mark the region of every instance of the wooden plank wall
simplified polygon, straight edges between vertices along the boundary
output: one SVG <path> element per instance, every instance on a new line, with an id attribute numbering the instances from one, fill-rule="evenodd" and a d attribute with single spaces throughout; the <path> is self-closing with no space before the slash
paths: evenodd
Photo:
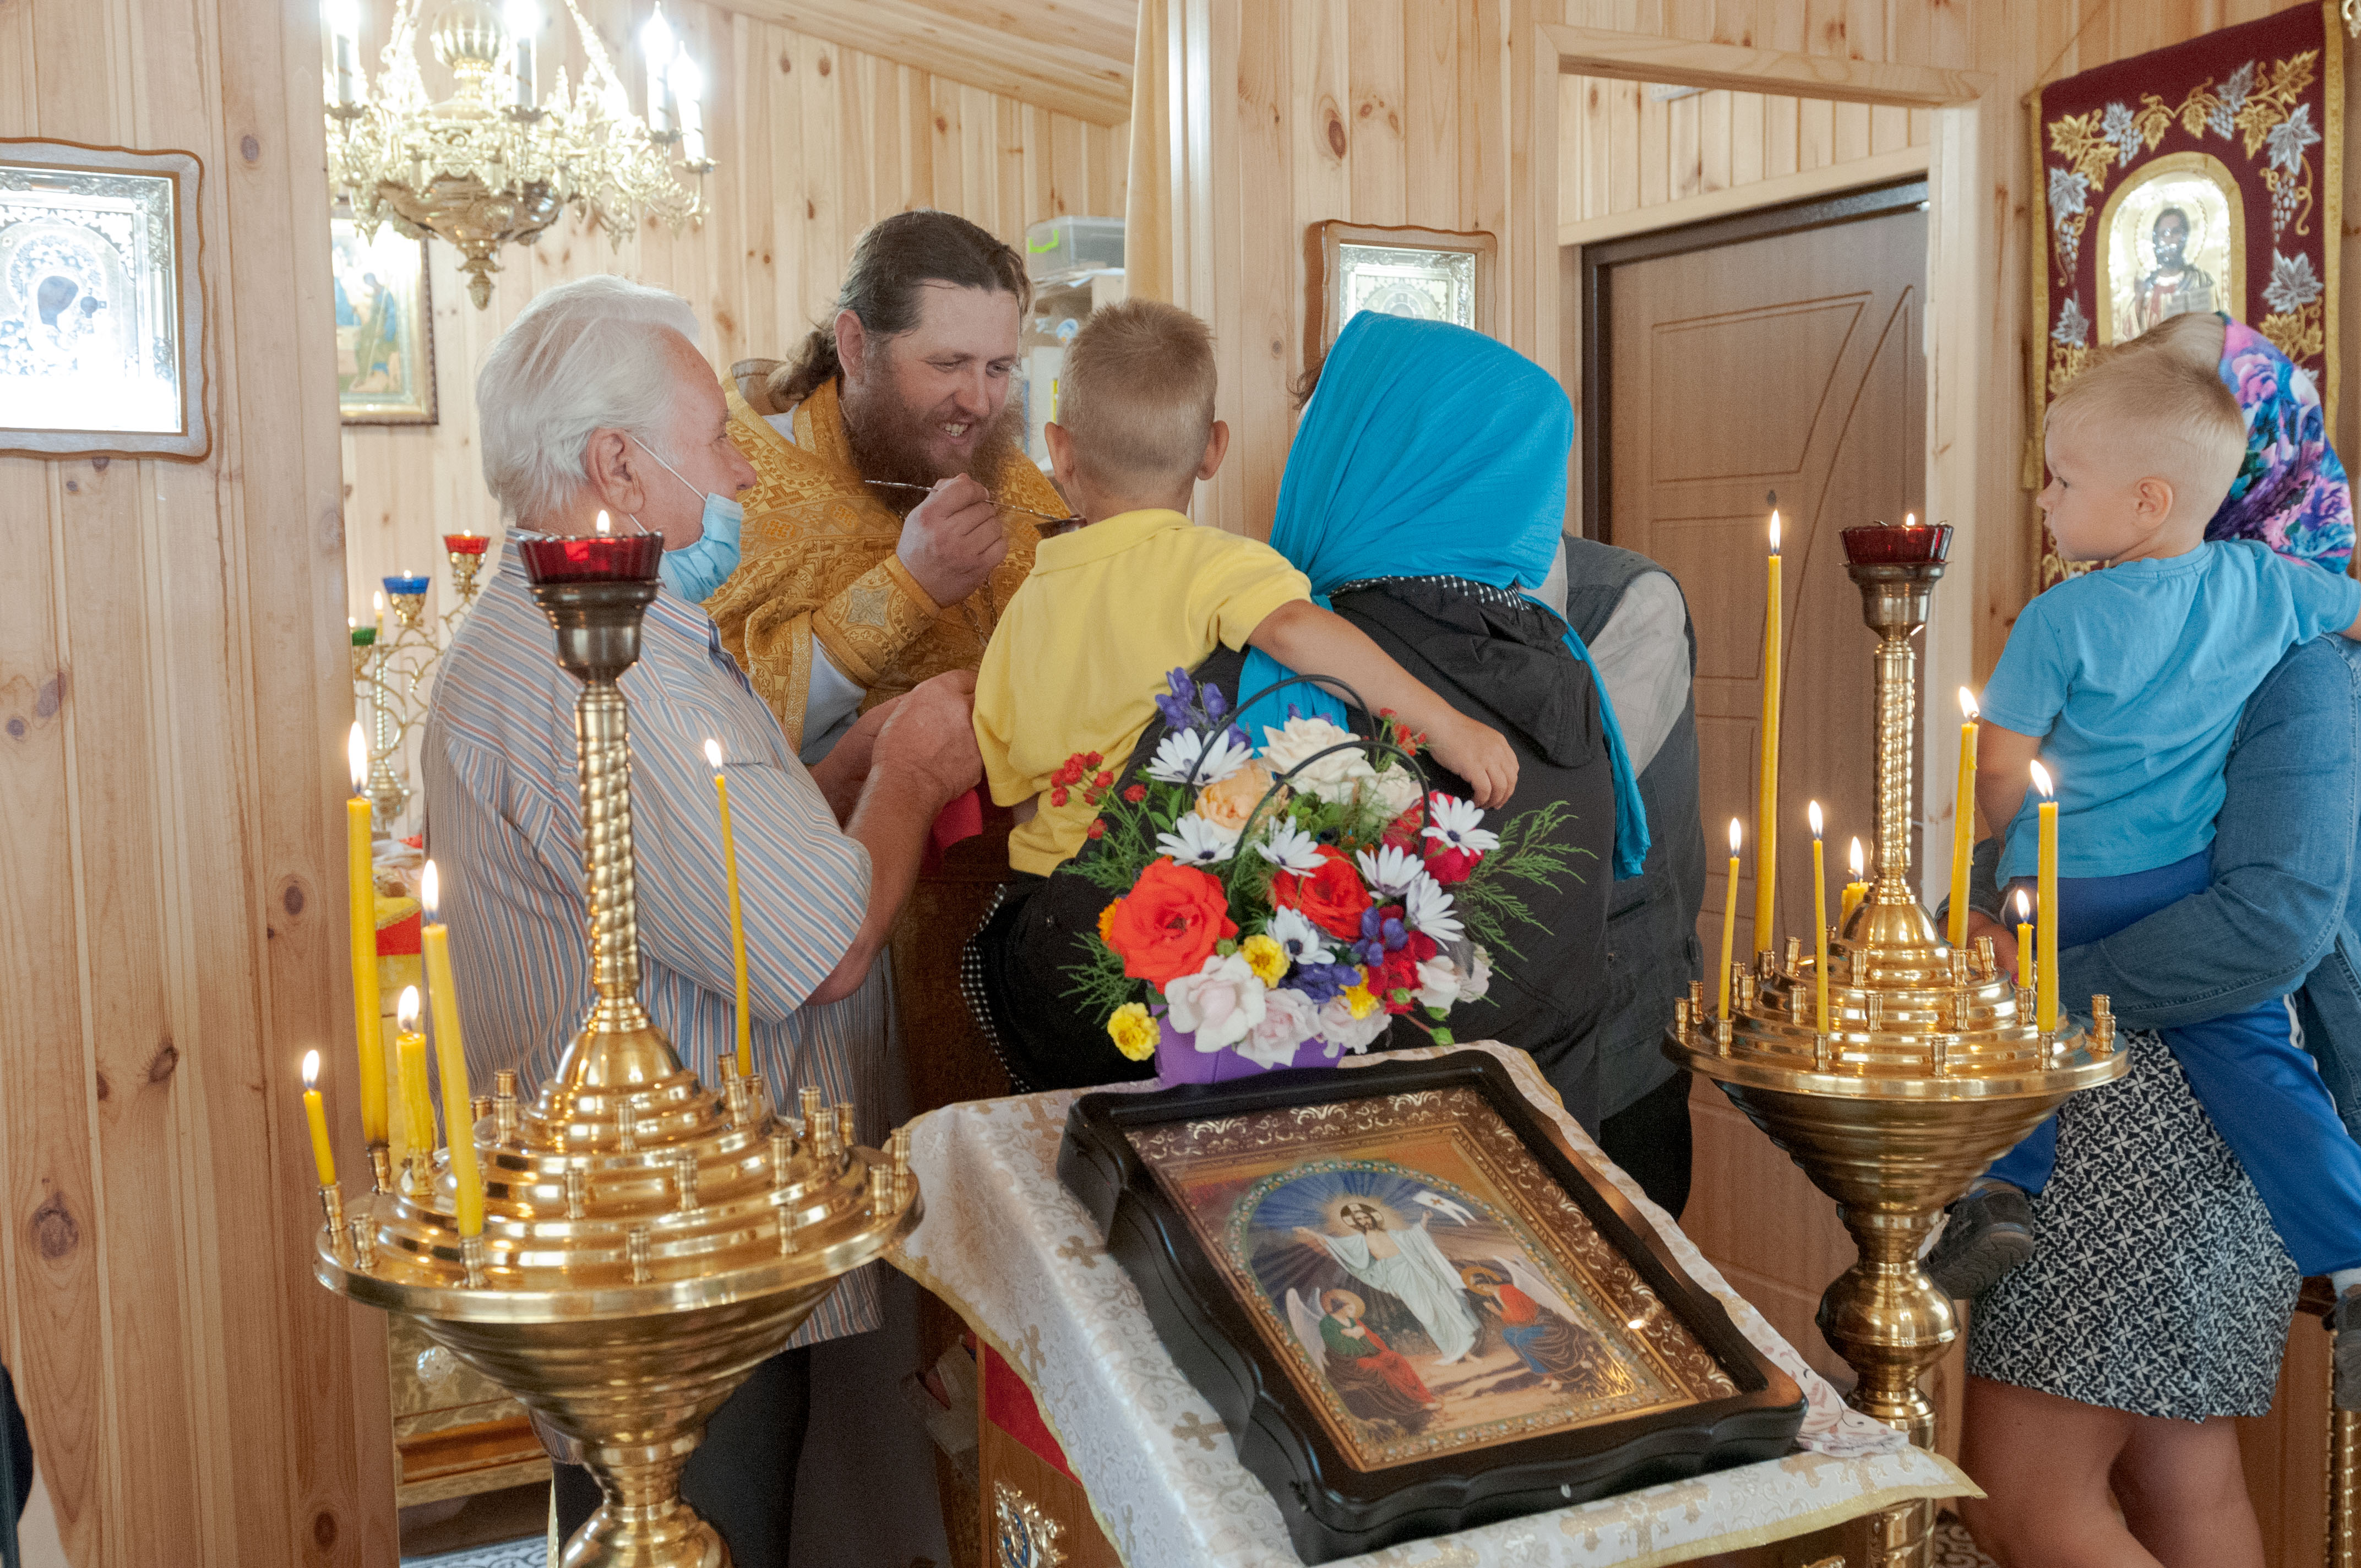
<path id="1" fill-rule="evenodd" d="M 842 268 L 857 236 L 878 217 L 926 205 L 959 213 L 1016 244 L 1027 224 L 1061 214 L 1123 215 L 1129 127 L 1094 125 L 693 0 L 664 8 L 714 85 L 705 115 L 719 166 L 707 181 L 710 215 L 676 236 L 659 224 L 643 224 L 615 246 L 569 214 L 530 250 L 510 247 L 489 309 L 478 311 L 467 297 L 456 251 L 438 241 L 428 245 L 441 419 L 435 427 L 346 426 L 350 614 L 364 617 L 379 578 L 401 569 L 432 570 L 429 614 L 440 614 L 449 582 L 437 535 L 462 528 L 496 534 L 500 521 L 480 477 L 473 379 L 483 355 L 532 296 L 556 282 L 598 271 L 614 271 L 684 294 L 706 328 L 703 347 L 719 368 L 741 357 L 785 357 L 816 320 L 831 317 Z M 628 0 L 597 0 L 584 8 L 638 103 L 642 77 L 633 29 L 644 8 Z M 570 80 L 582 72 L 578 47 L 569 38 L 564 60 Z M 382 38 L 364 43 L 364 58 L 374 74 Z M 370 7 L 380 30 L 390 7 Z M 544 85 L 558 62 L 546 49 Z"/>
<path id="2" fill-rule="evenodd" d="M 336 913 L 344 906 L 335 757 L 351 710 L 340 643 L 343 593 L 315 8 L 270 0 L 16 0 L 0 5 L 0 135 L 189 150 L 203 159 L 200 224 L 212 455 L 204 462 L 0 459 L 0 1349 L 16 1375 L 64 1544 L 76 1565 L 386 1563 L 395 1553 L 381 1327 L 312 1284 L 306 1261 L 318 1214 L 295 1073 L 306 1047 L 328 1047 L 330 1095 L 357 1146 Z"/>

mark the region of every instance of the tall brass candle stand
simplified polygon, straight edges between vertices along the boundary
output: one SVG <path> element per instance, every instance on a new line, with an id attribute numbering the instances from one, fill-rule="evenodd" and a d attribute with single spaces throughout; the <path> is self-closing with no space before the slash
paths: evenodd
<path id="1" fill-rule="evenodd" d="M 1858 1261 L 1826 1289 L 1817 1319 L 1823 1334 L 1858 1376 L 1850 1404 L 1931 1448 L 1936 1415 L 1918 1381 L 1958 1333 L 1952 1304 L 1918 1267 L 1917 1254 L 1941 1212 L 1985 1166 L 2031 1131 L 2072 1091 L 2119 1077 L 2127 1066 L 2102 997 L 2089 1025 L 2069 1019 L 2054 1036 L 2037 1029 L 2030 996 L 1997 970 L 1988 943 L 1971 954 L 1951 951 L 1909 886 L 1916 678 L 1914 640 L 1926 625 L 1933 584 L 1943 574 L 1949 527 L 1873 527 L 1844 531 L 1849 572 L 1861 590 L 1866 621 L 1876 635 L 1877 862 L 1872 890 L 1830 944 L 1828 1032 L 1817 1029 L 1812 942 L 1789 943 L 1784 959 L 1767 949 L 1733 975 L 1731 1018 L 1709 1013 L 1702 985 L 1679 1007 L 1664 1049 L 1678 1063 L 1709 1078 L 1833 1200 L 1858 1248 Z M 1928 1562 L 1933 1505 L 1910 1502 L 1872 1519 L 1872 1564 L 1920 1568 Z"/>
<path id="2" fill-rule="evenodd" d="M 819 1108 L 808 1091 L 804 1118 L 783 1119 L 761 1079 L 739 1079 L 725 1051 L 720 1094 L 688 1071 L 640 1005 L 626 704 L 616 680 L 638 657 L 642 612 L 654 595 L 657 539 L 614 541 L 621 559 L 588 569 L 556 540 L 533 569 L 536 596 L 556 629 L 559 662 L 584 683 L 577 709 L 587 905 L 596 1004 L 553 1076 L 528 1107 L 516 1103 L 511 1074 L 470 1130 L 483 1164 L 488 1215 L 481 1237 L 460 1236 L 448 1153 L 439 1156 L 431 1193 L 374 1193 L 353 1205 L 348 1235 L 324 1227 L 315 1237 L 314 1274 L 331 1290 L 416 1320 L 430 1336 L 517 1398 L 578 1448 L 604 1493 L 603 1505 L 565 1548 L 565 1568 L 721 1568 L 729 1555 L 716 1532 L 678 1497 L 678 1476 L 710 1416 L 758 1364 L 777 1352 L 844 1273 L 873 1258 L 917 1223 L 920 1202 L 901 1134 L 885 1156 L 839 1136 L 840 1107 Z"/>

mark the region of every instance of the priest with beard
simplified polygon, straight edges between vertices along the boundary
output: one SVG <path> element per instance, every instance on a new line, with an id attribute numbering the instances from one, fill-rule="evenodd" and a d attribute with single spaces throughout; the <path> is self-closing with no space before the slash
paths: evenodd
<path id="1" fill-rule="evenodd" d="M 1013 439 L 1020 411 L 1007 400 L 1031 291 L 1018 253 L 972 222 L 930 209 L 899 214 L 873 225 L 856 243 L 833 318 L 813 331 L 791 362 L 745 361 L 732 367 L 730 434 L 759 476 L 743 500 L 742 563 L 706 602 L 723 641 L 807 763 L 822 757 L 861 713 L 950 669 L 975 669 L 999 615 L 1031 567 L 1039 521 L 1066 517 L 1066 505 Z"/>

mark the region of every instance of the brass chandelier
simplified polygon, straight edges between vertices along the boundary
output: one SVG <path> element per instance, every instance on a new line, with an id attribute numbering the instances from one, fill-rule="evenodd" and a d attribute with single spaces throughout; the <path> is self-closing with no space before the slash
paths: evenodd
<path id="1" fill-rule="evenodd" d="M 399 0 L 375 89 L 357 65 L 359 0 L 327 0 L 323 8 L 332 46 L 325 86 L 330 177 L 365 236 L 388 221 L 405 237 L 439 236 L 461 250 L 473 304 L 487 308 L 501 246 L 531 243 L 568 207 L 604 226 L 616 247 L 642 214 L 674 229 L 702 214 L 701 177 L 712 170 L 701 125 L 702 72 L 675 40 L 658 6 L 640 33 L 647 67 L 647 114 L 636 114 L 601 42 L 573 0 L 562 0 L 588 62 L 582 82 L 570 86 L 562 66 L 547 96 L 537 96 L 534 56 L 541 18 L 535 0 L 454 0 L 438 13 L 429 33 L 436 60 L 455 77 L 452 95 L 439 104 L 429 99 L 416 51 L 422 0 Z"/>

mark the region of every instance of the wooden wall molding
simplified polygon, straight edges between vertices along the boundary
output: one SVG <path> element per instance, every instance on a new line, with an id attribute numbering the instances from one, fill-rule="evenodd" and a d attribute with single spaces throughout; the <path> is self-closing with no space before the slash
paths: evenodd
<path id="1" fill-rule="evenodd" d="M 1970 104 L 1991 93 L 1992 78 L 1978 71 L 1682 39 L 1655 35 L 1543 23 L 1540 33 L 1557 51 L 1561 72 L 1745 92 L 1776 92 L 1825 99 L 1911 108 L 1940 108 Z"/>
<path id="2" fill-rule="evenodd" d="M 1557 234 L 1560 246 L 1588 246 L 1646 232 L 1721 217 L 1763 206 L 1783 204 L 1926 173 L 1930 166 L 1930 148 L 1915 146 L 1711 192 L 1596 218 L 1560 222 Z"/>

